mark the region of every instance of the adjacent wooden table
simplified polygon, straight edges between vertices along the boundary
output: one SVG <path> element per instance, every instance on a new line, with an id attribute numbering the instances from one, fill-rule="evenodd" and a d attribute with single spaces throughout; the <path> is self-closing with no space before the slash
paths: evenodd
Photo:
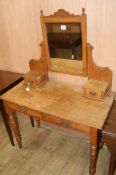
<path id="1" fill-rule="evenodd" d="M 76 86 L 52 81 L 47 81 L 43 86 L 39 87 L 31 88 L 31 92 L 26 92 L 23 82 L 19 84 L 8 92 L 1 96 L 1 98 L 4 102 L 5 107 L 10 119 L 10 120 L 15 136 L 20 148 L 22 147 L 20 130 L 19 129 L 17 118 L 14 114 L 16 111 L 24 113 L 34 117 L 35 119 L 50 122 L 62 127 L 64 127 L 78 131 L 84 132 L 89 134 L 90 138 L 90 170 L 89 168 L 90 175 L 94 175 L 96 170 L 96 164 L 99 150 L 100 136 L 100 132 L 106 119 L 109 112 L 112 104 L 114 100 L 114 94 L 112 93 L 103 100 L 105 101 L 96 101 L 83 97 L 83 89 Z"/>
<path id="2" fill-rule="evenodd" d="M 103 140 L 106 144 L 111 155 L 110 162 L 109 171 L 108 175 L 113 175 L 115 170 L 116 170 L 116 101 L 114 101 L 114 102 L 111 109 L 108 117 L 104 125 L 102 130 L 103 136 Z"/>
<path id="3" fill-rule="evenodd" d="M 13 87 L 23 80 L 22 75 L 23 74 L 12 72 L 0 70 L 0 95 L 4 94 L 6 92 Z M 1 99 L 0 102 L 0 111 L 2 115 L 3 121 L 4 123 L 9 137 L 12 145 L 14 145 L 13 137 L 12 136 L 11 130 L 7 116 L 7 113 L 6 115 L 5 110 Z"/>

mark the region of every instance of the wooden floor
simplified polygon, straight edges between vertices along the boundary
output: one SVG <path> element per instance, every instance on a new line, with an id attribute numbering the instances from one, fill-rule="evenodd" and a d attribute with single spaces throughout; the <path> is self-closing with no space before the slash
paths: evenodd
<path id="1" fill-rule="evenodd" d="M 77 137 L 77 135 L 71 136 L 73 135 L 68 135 L 62 132 L 56 130 L 40 127 L 39 129 L 36 125 L 34 128 L 31 127 L 30 122 L 27 118 L 22 118 L 19 120 L 22 137 L 23 148 L 19 149 L 17 144 L 13 147 L 10 143 L 0 116 L 0 175 L 88 175 L 89 161 L 89 145 L 86 139 L 82 139 L 85 137 Z M 109 163 L 109 154 L 107 149 L 102 149 L 99 156 L 96 175 L 107 175 Z"/>

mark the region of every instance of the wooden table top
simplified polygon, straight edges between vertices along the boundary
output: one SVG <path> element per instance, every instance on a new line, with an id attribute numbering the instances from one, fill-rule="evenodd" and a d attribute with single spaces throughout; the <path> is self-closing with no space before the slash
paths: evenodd
<path id="1" fill-rule="evenodd" d="M 47 81 L 46 84 L 41 87 L 32 88 L 30 92 L 25 92 L 25 87 L 22 82 L 9 91 L 0 97 L 2 98 L 0 99 L 10 102 L 23 106 L 39 111 L 45 113 L 55 116 L 82 124 L 87 125 L 85 126 L 93 127 L 98 129 L 102 129 L 102 127 L 107 117 L 112 104 L 113 103 L 115 94 L 111 92 L 110 96 L 105 97 L 104 101 L 96 101 L 83 97 L 83 90 L 77 86 L 51 81 Z"/>
<path id="2" fill-rule="evenodd" d="M 22 77 L 22 74 L 13 72 L 6 71 L 0 70 L 0 92 L 2 92 L 2 90 L 3 90 L 19 79 Z"/>

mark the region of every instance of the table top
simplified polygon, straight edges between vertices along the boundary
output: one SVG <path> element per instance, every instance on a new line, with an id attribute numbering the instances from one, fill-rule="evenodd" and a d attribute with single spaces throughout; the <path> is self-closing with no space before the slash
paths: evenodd
<path id="1" fill-rule="evenodd" d="M 9 89 L 11 85 L 22 78 L 22 74 L 19 73 L 6 71 L 0 70 L 0 95 L 4 93 L 5 91 L 5 89 L 9 87 Z"/>
<path id="2" fill-rule="evenodd" d="M 115 94 L 111 93 L 109 96 L 105 97 L 103 101 L 95 101 L 84 97 L 83 94 L 83 89 L 75 85 L 71 85 L 52 81 L 48 81 L 41 87 L 33 87 L 30 92 L 25 92 L 25 87 L 22 82 L 0 97 L 2 98 L 0 99 L 10 102 L 36 110 L 45 113 L 75 122 L 91 127 L 93 127 L 98 129 L 102 129 L 102 127 L 110 110 L 112 103 L 113 103 Z"/>

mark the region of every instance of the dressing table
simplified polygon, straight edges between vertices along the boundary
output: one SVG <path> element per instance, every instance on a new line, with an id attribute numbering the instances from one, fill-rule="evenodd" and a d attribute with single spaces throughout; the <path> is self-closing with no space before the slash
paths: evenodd
<path id="1" fill-rule="evenodd" d="M 111 92 L 112 75 L 112 71 L 108 68 L 103 68 L 96 65 L 93 60 L 92 55 L 92 46 L 86 42 L 86 16 L 84 8 L 81 15 L 68 14 L 70 13 L 66 11 L 61 9 L 49 16 L 44 16 L 41 10 L 41 21 L 43 36 L 43 41 L 41 44 L 41 56 L 39 60 L 32 59 L 29 63 L 30 67 L 30 71 L 24 77 L 24 82 L 19 84 L 8 92 L 4 94 L 1 98 L 4 102 L 5 107 L 10 120 L 11 126 L 14 132 L 17 141 L 20 149 L 22 147 L 20 129 L 19 131 L 18 121 L 15 114 L 16 111 L 26 114 L 33 117 L 39 122 L 41 120 L 49 122 L 59 126 L 82 132 L 89 134 L 90 138 L 90 166 L 89 171 L 90 175 L 94 175 L 96 171 L 96 164 L 99 151 L 100 145 L 101 130 L 107 117 L 114 100 L 114 93 Z M 97 100 L 89 98 L 84 96 L 84 92 L 83 88 L 78 86 L 49 80 L 48 73 L 49 71 L 62 73 L 85 77 L 86 75 L 90 79 L 97 81 L 103 82 L 107 82 L 107 93 L 103 99 Z M 89 95 L 93 96 L 97 96 L 98 92 L 90 91 Z"/>

